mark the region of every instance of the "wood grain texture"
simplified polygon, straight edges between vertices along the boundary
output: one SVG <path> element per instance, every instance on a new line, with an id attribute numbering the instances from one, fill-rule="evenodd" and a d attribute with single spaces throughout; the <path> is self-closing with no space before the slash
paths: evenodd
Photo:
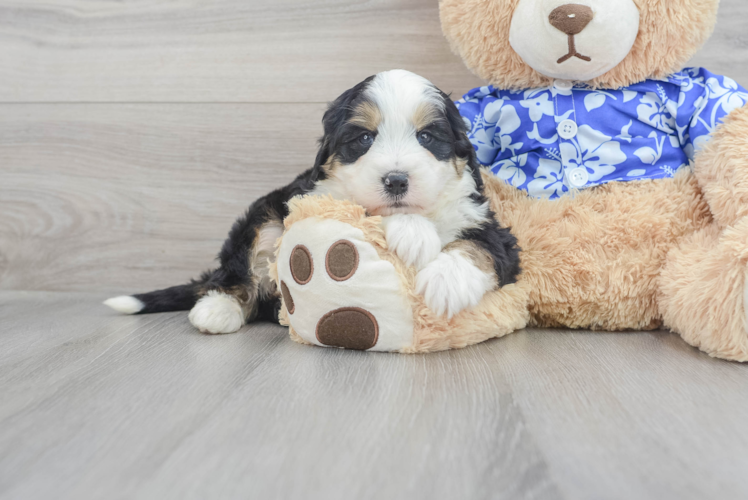
<path id="1" fill-rule="evenodd" d="M 387 69 L 405 68 L 429 78 L 444 90 L 458 94 L 481 84 L 450 51 L 440 29 L 436 0 L 324 0 L 224 0 L 198 3 L 190 0 L 113 2 L 84 0 L 2 0 L 0 10 L 0 102 L 326 102 L 368 75 Z M 748 4 L 742 0 L 723 0 L 716 33 L 693 63 L 727 75 L 748 87 L 748 44 L 744 35 Z"/>
<path id="2" fill-rule="evenodd" d="M 36 290 L 83 290 L 100 289 L 134 291 L 181 283 L 210 266 L 233 222 L 254 199 L 292 180 L 299 173 L 312 166 L 324 104 L 103 105 L 61 104 L 57 105 L 0 105 L 0 162 L 3 180 L 0 189 L 0 288 Z"/>
<path id="3" fill-rule="evenodd" d="M 0 112 L 0 289 L 140 291 L 180 283 L 209 266 L 232 222 L 255 198 L 288 181 L 312 163 L 323 103 L 368 74 L 397 65 L 423 73 L 447 90 L 461 92 L 479 83 L 448 50 L 440 32 L 436 3 L 424 0 L 379 0 L 374 2 L 267 0 L 197 3 L 185 0 L 117 2 L 70 0 L 51 3 L 38 0 L 0 1 Z M 748 85 L 748 51 L 742 30 L 748 4 L 739 0 L 724 0 L 716 33 L 695 61 Z M 49 104 L 40 101 L 86 101 Z M 117 103 L 142 100 L 148 104 Z"/>
<path id="4" fill-rule="evenodd" d="M 131 317 L 116 316 L 99 304 L 98 295 L 0 291 L 0 499 L 176 498 L 447 499 L 457 498 L 636 499 L 746 498 L 748 491 L 743 472 L 748 468 L 748 367 L 711 359 L 665 332 L 617 334 L 528 330 L 463 350 L 421 356 L 355 352 L 298 345 L 289 340 L 284 328 L 259 323 L 232 335 L 204 336 L 191 329 L 184 313 Z"/>
<path id="5" fill-rule="evenodd" d="M 405 68 L 426 76 L 447 91 L 463 92 L 481 83 L 466 70 L 458 57 L 451 53 L 440 29 L 436 0 L 224 0 L 197 2 L 190 0 L 148 0 L 121 2 L 74 0 L 48 2 L 41 0 L 3 0 L 0 4 L 0 92 L 1 102 L 326 102 L 369 75 L 388 69 Z"/>

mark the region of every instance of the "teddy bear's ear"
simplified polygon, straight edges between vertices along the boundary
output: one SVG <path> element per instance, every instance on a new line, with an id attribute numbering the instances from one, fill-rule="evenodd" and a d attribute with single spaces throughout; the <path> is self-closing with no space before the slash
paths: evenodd
<path id="1" fill-rule="evenodd" d="M 512 25 L 516 12 L 536 13 L 539 17 L 535 26 L 527 27 L 529 31 L 541 29 L 558 34 L 562 51 L 566 49 L 565 35 L 558 22 L 553 24 L 553 12 L 567 5 L 560 1 L 528 0 L 440 0 L 440 11 L 442 28 L 453 49 L 473 72 L 498 88 L 509 89 L 521 89 L 548 86 L 552 80 L 551 75 L 542 74 L 535 70 L 517 54 L 510 43 L 510 31 L 519 29 Z M 570 0 L 569 4 L 583 4 L 596 13 L 588 27 L 599 20 L 617 17 L 600 15 L 604 10 L 614 8 L 617 3 L 632 3 L 639 12 L 639 28 L 632 48 L 622 61 L 603 74 L 586 82 L 593 87 L 620 88 L 651 78 L 660 78 L 679 70 L 695 53 L 710 35 L 714 27 L 719 0 L 595 0 Z M 577 34 L 577 42 L 584 44 L 584 34 Z M 593 46 L 602 46 L 599 40 Z"/>

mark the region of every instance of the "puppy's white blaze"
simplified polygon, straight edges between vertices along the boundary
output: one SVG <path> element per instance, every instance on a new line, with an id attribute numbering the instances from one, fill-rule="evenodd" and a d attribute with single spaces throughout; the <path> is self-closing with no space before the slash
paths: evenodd
<path id="1" fill-rule="evenodd" d="M 437 89 L 426 79 L 421 76 L 405 70 L 391 70 L 377 74 L 366 90 L 366 95 L 374 101 L 382 112 L 384 121 L 395 121 L 401 124 L 409 124 L 408 119 L 412 117 L 419 105 L 426 101 L 444 111 L 444 103 Z"/>
<path id="2" fill-rule="evenodd" d="M 423 296 L 426 304 L 435 314 L 440 316 L 446 314 L 450 319 L 462 310 L 476 306 L 487 292 L 493 289 L 495 285 L 495 278 L 478 269 L 474 264 L 457 250 L 441 253 L 437 259 L 432 262 L 419 272 L 416 278 L 416 292 Z"/>
<path id="3" fill-rule="evenodd" d="M 118 312 L 125 314 L 135 314 L 143 310 L 145 305 L 139 300 L 131 296 L 119 296 L 108 299 L 102 303 Z"/>
<path id="4" fill-rule="evenodd" d="M 379 110 L 381 117 L 374 142 L 368 152 L 354 163 L 339 169 L 335 172 L 336 182 L 346 187 L 348 197 L 355 200 L 377 215 L 389 215 L 393 213 L 426 213 L 432 211 L 449 181 L 457 180 L 452 162 L 436 160 L 435 156 L 420 144 L 417 137 L 416 120 L 425 105 L 442 114 L 445 110 L 445 101 L 437 89 L 423 77 L 403 70 L 394 70 L 377 74 L 363 93 Z M 409 175 L 409 191 L 399 200 L 401 207 L 391 207 L 392 200 L 385 195 L 382 184 L 382 178 L 393 170 Z"/>
<path id="5" fill-rule="evenodd" d="M 203 333 L 219 334 L 224 333 L 232 333 L 238 331 L 244 324 L 245 317 L 240 304 L 233 296 L 216 291 L 209 291 L 208 294 L 200 299 L 189 313 L 189 319 L 191 323 Z"/>

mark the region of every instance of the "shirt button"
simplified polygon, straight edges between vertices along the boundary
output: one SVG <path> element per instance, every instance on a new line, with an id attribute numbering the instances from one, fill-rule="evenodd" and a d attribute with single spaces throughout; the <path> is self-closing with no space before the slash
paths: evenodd
<path id="1" fill-rule="evenodd" d="M 566 91 L 570 90 L 573 88 L 573 84 L 571 81 L 565 80 L 555 80 L 554 82 L 554 86 L 557 90 Z"/>
<path id="2" fill-rule="evenodd" d="M 581 187 L 586 185 L 589 180 L 589 175 L 585 167 L 579 167 L 570 171 L 568 175 L 569 180 L 573 187 Z"/>
<path id="3" fill-rule="evenodd" d="M 572 138 L 576 136 L 578 131 L 578 127 L 576 123 L 572 120 L 563 120 L 558 126 L 557 130 L 560 137 L 567 140 Z"/>

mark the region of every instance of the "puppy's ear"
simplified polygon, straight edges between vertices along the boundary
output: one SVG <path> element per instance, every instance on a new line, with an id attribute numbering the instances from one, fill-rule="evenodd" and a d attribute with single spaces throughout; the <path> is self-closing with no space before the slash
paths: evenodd
<path id="1" fill-rule="evenodd" d="M 331 154 L 330 149 L 330 142 L 326 135 L 319 140 L 319 148 L 312 171 L 311 181 L 315 182 L 326 179 L 327 175 L 323 167 L 328 161 Z"/>
<path id="2" fill-rule="evenodd" d="M 349 118 L 354 108 L 353 104 L 367 88 L 369 83 L 376 75 L 372 75 L 353 87 L 347 90 L 331 103 L 328 106 L 322 120 L 324 133 L 323 137 L 319 140 L 319 148 L 313 169 L 313 180 L 322 180 L 327 177 L 323 167 L 328 161 L 330 157 L 335 151 L 337 144 L 338 135 L 343 126 Z"/>
<path id="3" fill-rule="evenodd" d="M 480 172 L 481 165 L 478 163 L 474 147 L 468 137 L 468 127 L 456 106 L 449 96 L 443 92 L 441 92 L 445 107 L 445 113 L 455 139 L 455 153 L 457 157 L 466 160 L 469 168 L 478 188 L 482 188 L 483 184 Z"/>

